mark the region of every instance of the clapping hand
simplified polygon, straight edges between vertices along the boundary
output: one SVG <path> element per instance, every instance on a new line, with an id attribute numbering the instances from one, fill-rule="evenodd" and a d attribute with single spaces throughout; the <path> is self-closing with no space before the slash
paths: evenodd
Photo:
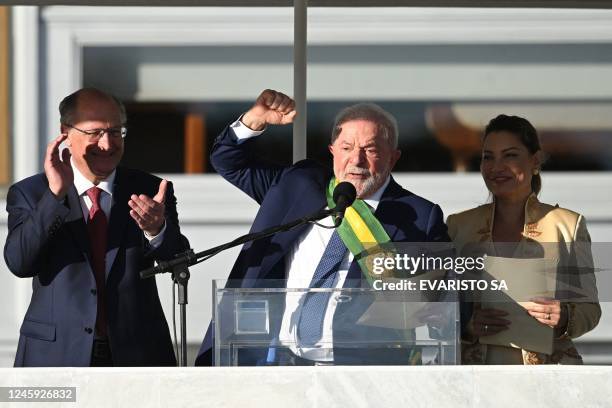
<path id="1" fill-rule="evenodd" d="M 44 171 L 48 181 L 49 188 L 54 195 L 59 199 L 63 199 L 66 195 L 69 188 L 73 185 L 74 179 L 74 174 L 70 162 L 71 153 L 68 149 L 64 149 L 60 155 L 59 147 L 63 141 L 67 139 L 67 134 L 64 133 L 48 144 L 45 156 L 44 165 Z"/>
<path id="2" fill-rule="evenodd" d="M 137 195 L 133 194 L 127 204 L 131 207 L 130 214 L 137 224 L 147 235 L 152 236 L 158 235 L 163 227 L 165 220 L 165 199 L 168 181 L 162 180 L 157 193 L 152 199 L 144 194 Z"/>
<path id="3" fill-rule="evenodd" d="M 292 123 L 297 113 L 295 110 L 295 104 L 294 100 L 282 93 L 269 89 L 265 89 L 258 97 L 255 103 L 243 116 L 241 120 L 243 124 L 253 130 L 262 130 L 268 125 L 283 125 Z"/>

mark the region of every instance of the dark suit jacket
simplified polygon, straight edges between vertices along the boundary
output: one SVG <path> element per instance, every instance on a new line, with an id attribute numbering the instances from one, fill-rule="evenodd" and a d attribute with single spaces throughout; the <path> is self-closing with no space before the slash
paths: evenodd
<path id="1" fill-rule="evenodd" d="M 59 202 L 49 190 L 46 176 L 42 173 L 23 180 L 11 186 L 7 196 L 8 226 L 9 231 L 4 250 L 5 260 L 10 270 L 18 277 L 32 277 L 33 292 L 30 304 L 21 327 L 15 366 L 89 366 L 92 348 L 97 309 L 95 279 L 89 263 L 90 246 L 79 198 L 73 185 L 64 202 Z M 138 366 L 175 365 L 175 358 L 169 331 L 159 300 L 155 279 L 141 280 L 138 274 L 140 270 L 151 267 L 156 259 L 166 260 L 189 247 L 189 243 L 180 232 L 173 189 L 169 183 L 166 198 L 166 228 L 162 245 L 153 251 L 142 232 L 130 216 L 128 202 L 130 194 L 145 194 L 152 197 L 158 190 L 161 179 L 143 172 L 124 168 L 117 168 L 113 194 L 113 204 L 109 224 L 107 260 L 110 253 L 115 256 L 111 268 L 107 267 L 106 290 L 108 332 L 114 364 L 118 366 Z"/>
<path id="2" fill-rule="evenodd" d="M 252 233 L 311 214 L 326 206 L 325 192 L 333 172 L 310 160 L 301 161 L 290 167 L 272 167 L 268 164 L 260 162 L 251 150 L 252 140 L 237 144 L 232 129 L 226 128 L 216 140 L 211 157 L 214 167 L 223 177 L 246 193 L 261 205 L 251 229 Z M 393 242 L 418 242 L 449 241 L 447 230 L 440 207 L 404 189 L 392 179 L 382 196 L 375 214 Z M 244 245 L 228 279 L 242 282 L 239 286 L 265 286 L 265 280 L 286 279 L 284 258 L 296 241 L 305 232 L 307 225 L 277 235 Z M 196 365 L 211 365 L 213 340 L 210 325 L 196 361 Z M 361 279 L 361 270 L 357 262 L 352 262 L 345 282 Z"/>

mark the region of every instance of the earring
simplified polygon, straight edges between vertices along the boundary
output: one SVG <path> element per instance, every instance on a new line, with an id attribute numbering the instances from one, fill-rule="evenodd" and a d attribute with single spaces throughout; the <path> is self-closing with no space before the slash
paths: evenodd
<path id="1" fill-rule="evenodd" d="M 533 175 L 538 175 L 540 171 L 538 168 L 534 168 L 533 171 Z"/>

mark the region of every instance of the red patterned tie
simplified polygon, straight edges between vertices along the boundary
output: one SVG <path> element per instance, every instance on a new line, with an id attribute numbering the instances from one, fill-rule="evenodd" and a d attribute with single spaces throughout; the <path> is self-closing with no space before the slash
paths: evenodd
<path id="1" fill-rule="evenodd" d="M 86 191 L 92 202 L 92 206 L 89 211 L 87 227 L 91 250 L 91 264 L 94 274 L 97 290 L 97 305 L 96 332 L 98 336 L 107 337 L 106 301 L 105 300 L 105 261 L 107 245 L 107 236 L 108 224 L 106 216 L 100 205 L 100 196 L 103 191 L 95 186 Z"/>

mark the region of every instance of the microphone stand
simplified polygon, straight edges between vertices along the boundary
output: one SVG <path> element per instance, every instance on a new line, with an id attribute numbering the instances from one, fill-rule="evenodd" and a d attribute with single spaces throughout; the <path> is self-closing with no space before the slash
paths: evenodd
<path id="1" fill-rule="evenodd" d="M 336 206 L 334 209 L 322 210 L 295 220 L 288 223 L 266 229 L 259 232 L 247 234 L 239 237 L 227 243 L 196 253 L 191 249 L 183 253 L 177 254 L 175 259 L 168 261 L 160 261 L 157 266 L 144 270 L 140 271 L 140 275 L 141 279 L 149 278 L 161 273 L 171 273 L 173 281 L 178 285 L 178 298 L 177 302 L 180 309 L 180 318 L 181 348 L 179 354 L 179 366 L 183 367 L 187 366 L 186 319 L 186 306 L 188 302 L 187 291 L 187 287 L 190 276 L 188 267 L 204 261 L 225 250 L 248 242 L 268 237 L 280 232 L 288 231 L 296 227 L 312 222 L 320 220 L 330 215 L 343 215 L 346 206 L 342 205 L 340 209 Z M 339 217 L 335 220 L 334 227 L 337 228 L 340 224 L 343 218 Z"/>

